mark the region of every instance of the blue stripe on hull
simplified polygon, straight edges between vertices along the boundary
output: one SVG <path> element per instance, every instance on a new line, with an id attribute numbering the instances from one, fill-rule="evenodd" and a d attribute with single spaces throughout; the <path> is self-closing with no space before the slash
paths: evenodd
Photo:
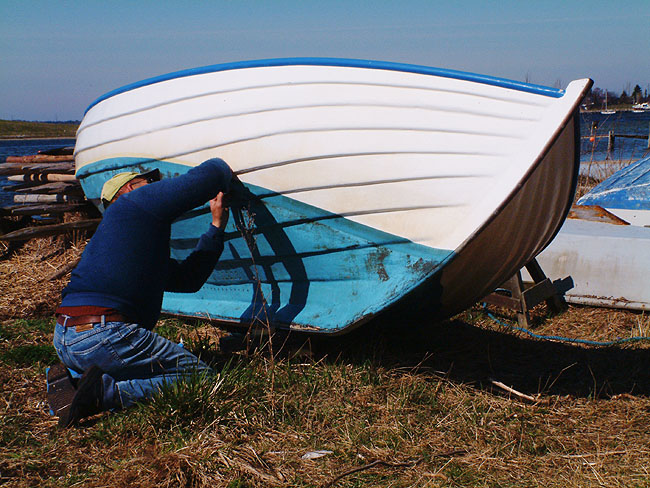
<path id="1" fill-rule="evenodd" d="M 199 292 L 192 294 L 166 293 L 163 305 L 164 312 L 246 324 L 257 321 L 283 326 L 292 325 L 334 332 L 373 316 L 407 295 L 432 276 L 451 255 L 453 251 L 430 248 L 351 221 L 340 216 L 248 184 L 249 195 L 245 204 L 233 206 L 226 233 L 223 255 L 207 282 Z M 104 181 L 119 171 L 159 168 L 166 178 L 187 171 L 188 167 L 158 160 L 155 165 L 138 164 L 141 160 L 121 158 L 94 164 L 86 170 L 82 183 L 89 198 L 97 197 Z M 186 214 L 172 225 L 172 258 L 182 259 L 190 253 L 200 236 L 211 222 L 208 205 Z"/>
<path id="2" fill-rule="evenodd" d="M 238 69 L 297 65 L 310 66 L 327 66 L 374 69 L 396 71 L 437 76 L 469 81 L 558 98 L 564 94 L 563 90 L 485 75 L 446 69 L 392 62 L 353 59 L 304 57 L 306 58 L 285 58 L 247 61 L 219 64 L 179 71 L 139 81 L 108 92 L 92 102 L 86 110 L 86 113 L 97 104 L 113 96 L 146 86 L 174 79 L 203 74 Z"/>

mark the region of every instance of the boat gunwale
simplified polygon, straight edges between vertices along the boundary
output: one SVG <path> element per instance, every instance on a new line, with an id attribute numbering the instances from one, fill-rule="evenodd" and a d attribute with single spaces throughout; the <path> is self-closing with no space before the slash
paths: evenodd
<path id="1" fill-rule="evenodd" d="M 99 97 L 89 105 L 84 114 L 101 102 L 117 95 L 143 87 L 165 81 L 197 75 L 240 69 L 289 66 L 319 66 L 372 69 L 402 72 L 435 76 L 479 83 L 505 88 L 556 98 L 560 98 L 565 94 L 564 90 L 497 77 L 456 70 L 393 62 L 342 58 L 300 57 L 294 58 L 277 58 L 225 63 L 177 71 L 149 78 L 120 87 L 110 91 Z"/>

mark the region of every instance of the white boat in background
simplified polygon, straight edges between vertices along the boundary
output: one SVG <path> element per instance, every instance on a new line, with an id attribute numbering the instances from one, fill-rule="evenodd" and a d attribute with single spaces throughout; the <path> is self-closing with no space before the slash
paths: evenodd
<path id="1" fill-rule="evenodd" d="M 604 115 L 609 115 L 614 114 L 617 112 L 614 110 L 608 109 L 607 92 L 606 90 L 605 95 L 604 109 L 600 112 L 600 113 Z"/>
<path id="2" fill-rule="evenodd" d="M 555 239 L 536 259 L 551 280 L 561 280 L 570 276 L 574 285 L 564 296 L 569 303 L 650 311 L 650 157 L 645 157 L 619 170 L 580 198 Z"/>
<path id="3" fill-rule="evenodd" d="M 197 294 L 166 294 L 162 310 L 168 313 L 208 318 L 231 324 L 248 324 L 260 320 L 271 325 L 333 333 L 358 325 L 391 307 L 419 307 L 442 319 L 465 309 L 510 277 L 553 239 L 568 212 L 576 184 L 579 165 L 579 105 L 592 80 L 578 80 L 561 90 L 469 73 L 394 63 L 336 59 L 301 58 L 231 63 L 178 72 L 129 85 L 102 96 L 89 107 L 77 133 L 76 173 L 89 199 L 98 202 L 102 183 L 120 171 L 159 169 L 164 177 L 172 177 L 210 158 L 221 157 L 231 166 L 249 192 L 246 201 L 233 202 L 233 217 L 228 224 L 224 254 L 206 284 Z M 207 206 L 179 219 L 172 228 L 172 257 L 185 257 L 210 221 Z"/>
<path id="4" fill-rule="evenodd" d="M 550 280 L 563 280 L 570 276 L 574 286 L 564 294 L 566 301 L 575 304 L 646 311 L 650 311 L 650 234 L 650 228 L 625 224 L 612 219 L 611 223 L 568 218 L 553 242 L 536 259 Z M 526 281 L 533 281 L 527 273 L 522 273 Z"/>

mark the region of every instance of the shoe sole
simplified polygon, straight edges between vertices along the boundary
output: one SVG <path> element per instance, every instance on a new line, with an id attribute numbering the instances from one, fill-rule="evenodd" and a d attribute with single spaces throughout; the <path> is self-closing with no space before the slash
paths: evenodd
<path id="1" fill-rule="evenodd" d="M 79 404 L 84 397 L 97 381 L 101 381 L 101 378 L 104 373 L 98 366 L 93 366 L 85 372 L 80 380 L 75 394 L 69 406 L 65 407 L 60 411 L 59 418 L 59 427 L 67 428 L 77 424 L 81 418 L 79 410 Z"/>
<path id="2" fill-rule="evenodd" d="M 58 415 L 60 410 L 71 403 L 75 390 L 73 378 L 67 368 L 63 363 L 59 363 L 50 367 L 46 371 L 47 399 L 50 409 L 50 415 Z"/>

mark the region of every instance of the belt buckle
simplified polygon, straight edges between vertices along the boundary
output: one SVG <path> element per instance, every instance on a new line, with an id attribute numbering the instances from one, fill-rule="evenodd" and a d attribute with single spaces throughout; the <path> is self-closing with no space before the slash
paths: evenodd
<path id="1" fill-rule="evenodd" d="M 93 323 L 85 323 L 87 324 L 83 324 L 75 325 L 75 332 L 82 332 L 90 330 L 93 328 Z"/>

